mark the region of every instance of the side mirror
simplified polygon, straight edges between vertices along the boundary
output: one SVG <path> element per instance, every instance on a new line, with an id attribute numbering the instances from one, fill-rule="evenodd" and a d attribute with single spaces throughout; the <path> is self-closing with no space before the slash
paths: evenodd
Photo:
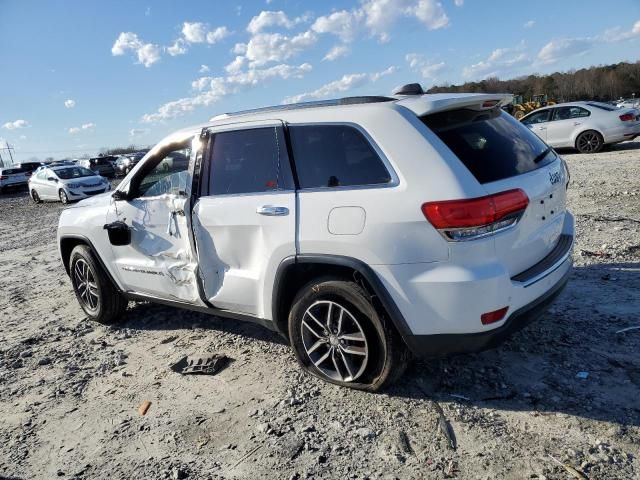
<path id="1" fill-rule="evenodd" d="M 58 180 L 56 178 L 52 177 L 48 177 L 47 180 L 50 181 L 57 182 Z"/>
<path id="2" fill-rule="evenodd" d="M 115 246 L 122 246 L 129 245 L 131 241 L 131 231 L 129 227 L 124 222 L 120 221 L 116 221 L 109 224 L 104 225 L 103 229 L 107 230 L 108 235 L 110 243 Z"/>
<path id="3" fill-rule="evenodd" d="M 117 201 L 121 201 L 130 199 L 128 193 L 121 190 L 115 190 L 112 195 L 112 198 Z"/>

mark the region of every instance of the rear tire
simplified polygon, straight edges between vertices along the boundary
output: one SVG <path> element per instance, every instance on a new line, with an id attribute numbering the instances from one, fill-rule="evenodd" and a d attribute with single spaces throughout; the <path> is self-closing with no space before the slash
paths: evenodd
<path id="1" fill-rule="evenodd" d="M 37 204 L 41 203 L 41 200 L 36 190 L 35 189 L 31 191 L 31 197 L 33 201 Z"/>
<path id="2" fill-rule="evenodd" d="M 576 149 L 581 153 L 589 154 L 593 153 L 597 153 L 602 150 L 604 143 L 602 135 L 598 132 L 594 130 L 587 130 L 587 131 L 580 133 L 576 139 Z"/>
<path id="3" fill-rule="evenodd" d="M 289 337 L 299 364 L 304 370 L 321 379 L 341 386 L 368 391 L 378 391 L 398 379 L 406 369 L 408 352 L 392 324 L 378 313 L 365 289 L 353 282 L 324 277 L 313 281 L 301 288 L 293 302 L 289 315 Z"/>
<path id="4" fill-rule="evenodd" d="M 73 287 L 77 300 L 89 319 L 104 324 L 112 324 L 120 318 L 126 309 L 128 302 L 118 291 L 100 265 L 90 248 L 86 245 L 77 245 L 71 253 L 69 262 L 69 271 Z"/>

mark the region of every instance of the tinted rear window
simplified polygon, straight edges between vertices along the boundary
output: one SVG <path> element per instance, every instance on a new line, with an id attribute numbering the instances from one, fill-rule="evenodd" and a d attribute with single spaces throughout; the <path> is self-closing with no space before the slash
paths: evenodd
<path id="1" fill-rule="evenodd" d="M 289 130 L 294 159 L 301 189 L 310 188 L 386 184 L 392 180 L 389 172 L 372 146 L 362 133 L 353 127 L 345 125 L 310 125 L 308 126 L 290 126 Z"/>
<path id="2" fill-rule="evenodd" d="M 480 183 L 488 183 L 532 171 L 550 163 L 555 159 L 555 155 L 544 142 L 526 127 L 510 115 L 497 108 L 490 111 L 479 112 L 467 109 L 460 109 L 436 113 L 422 118 L 423 122 L 448 146 Z"/>

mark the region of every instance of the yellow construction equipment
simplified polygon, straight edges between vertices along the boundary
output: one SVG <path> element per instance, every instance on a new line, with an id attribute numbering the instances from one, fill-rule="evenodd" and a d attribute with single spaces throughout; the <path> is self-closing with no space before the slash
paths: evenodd
<path id="1" fill-rule="evenodd" d="M 524 102 L 524 99 L 522 95 L 514 95 L 512 103 L 513 107 L 511 110 L 514 117 L 519 120 L 529 113 L 539 108 L 550 105 L 554 105 L 557 103 L 553 100 L 549 100 L 547 94 L 538 94 L 532 96 L 531 100 Z"/>

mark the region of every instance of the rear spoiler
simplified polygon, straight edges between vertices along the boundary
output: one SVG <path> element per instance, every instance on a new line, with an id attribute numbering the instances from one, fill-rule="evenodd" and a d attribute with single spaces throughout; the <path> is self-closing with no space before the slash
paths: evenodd
<path id="1" fill-rule="evenodd" d="M 418 116 L 422 116 L 443 111 L 464 108 L 475 110 L 483 110 L 506 105 L 512 102 L 513 94 L 470 94 L 430 94 L 411 96 L 398 96 L 397 104 L 409 109 Z"/>

